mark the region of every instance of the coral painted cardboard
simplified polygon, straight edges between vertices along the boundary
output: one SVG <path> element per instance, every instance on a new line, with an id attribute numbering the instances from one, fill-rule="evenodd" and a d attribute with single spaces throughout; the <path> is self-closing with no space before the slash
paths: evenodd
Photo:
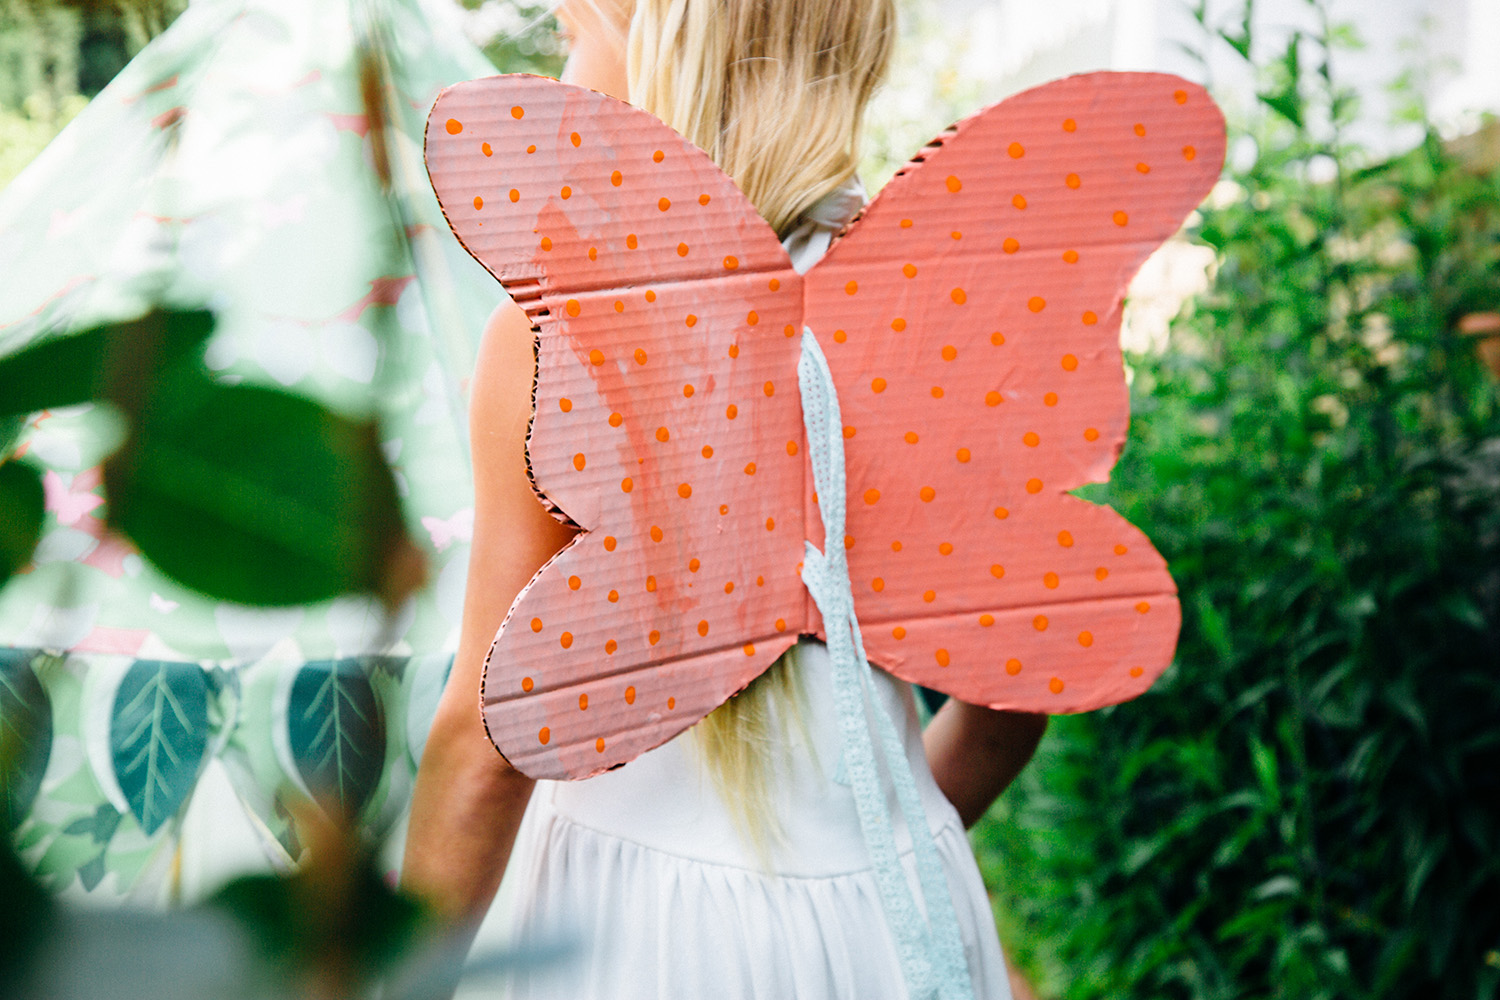
<path id="1" fill-rule="evenodd" d="M 538 373 L 528 455 L 538 493 L 584 530 L 518 595 L 487 662 L 481 702 L 492 741 L 515 766 L 536 777 L 582 777 L 619 765 L 687 728 L 752 680 L 803 634 L 820 635 L 821 622 L 799 577 L 805 538 L 822 547 L 795 372 L 804 325 L 817 335 L 833 371 L 843 415 L 848 483 L 846 548 L 859 620 L 870 661 L 898 676 L 980 705 L 1051 713 L 1084 711 L 1139 695 L 1170 662 L 1181 618 L 1173 582 L 1148 539 L 1111 510 L 1070 497 L 1069 489 L 1106 479 L 1124 441 L 1129 407 L 1118 344 L 1122 294 L 1143 259 L 1173 233 L 1218 177 L 1224 153 L 1224 120 L 1202 88 L 1168 75 L 1094 73 L 1039 86 L 956 124 L 895 177 L 806 277 L 797 275 L 771 229 L 707 156 L 645 112 L 594 92 L 533 76 L 494 77 L 445 90 L 429 117 L 426 161 L 452 229 L 538 326 Z"/>

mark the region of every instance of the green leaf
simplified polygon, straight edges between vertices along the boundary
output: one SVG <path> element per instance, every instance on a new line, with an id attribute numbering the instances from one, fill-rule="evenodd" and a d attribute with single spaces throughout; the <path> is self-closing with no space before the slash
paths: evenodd
<path id="1" fill-rule="evenodd" d="M 0 831 L 15 829 L 28 814 L 39 790 L 51 753 L 53 730 L 50 700 L 31 664 L 41 655 L 40 651 L 28 649 L 0 649 Z"/>
<path id="2" fill-rule="evenodd" d="M 0 416 L 23 416 L 39 410 L 94 401 L 112 401 L 130 413 L 138 407 L 156 373 L 168 365 L 197 353 L 213 331 L 214 321 L 209 312 L 155 310 L 139 319 L 104 325 L 80 332 L 46 339 L 0 360 Z"/>
<path id="3" fill-rule="evenodd" d="M 315 661 L 304 664 L 293 681 L 285 721 L 291 753 L 305 786 L 321 801 L 336 808 L 345 818 L 357 815 L 375 791 L 383 771 L 386 746 L 384 715 L 363 663 L 355 658 L 333 661 Z"/>
<path id="4" fill-rule="evenodd" d="M 209 685 L 204 671 L 194 663 L 160 661 L 137 661 L 128 669 L 116 693 L 110 723 L 110 743 L 115 776 L 139 825 L 148 836 L 179 811 L 195 784 L 207 754 L 209 735 Z"/>
<path id="5" fill-rule="evenodd" d="M 105 482 L 112 525 L 125 533 L 158 568 L 181 583 L 215 597 L 251 605 L 280 605 L 312 602 L 355 591 L 383 591 L 392 598 L 388 572 L 396 552 L 409 548 L 392 475 L 381 452 L 375 426 L 341 417 L 304 398 L 264 387 L 218 385 L 196 369 L 181 366 L 160 378 L 127 444 L 105 464 Z"/>
<path id="6" fill-rule="evenodd" d="M 24 416 L 9 416 L 0 418 L 0 464 L 11 456 L 18 441 L 25 428 L 26 422 Z"/>
<path id="7" fill-rule="evenodd" d="M 40 540 L 45 512 L 45 494 L 40 473 L 31 463 L 23 461 L 6 461 L 0 464 L 0 586 L 13 575 L 29 564 Z"/>

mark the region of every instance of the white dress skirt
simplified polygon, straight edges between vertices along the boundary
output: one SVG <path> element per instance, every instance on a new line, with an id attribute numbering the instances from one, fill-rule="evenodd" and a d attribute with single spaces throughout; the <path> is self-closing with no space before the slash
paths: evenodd
<path id="1" fill-rule="evenodd" d="M 901 1000 L 908 995 L 841 760 L 829 658 L 823 644 L 806 639 L 786 654 L 801 688 L 801 724 L 784 711 L 776 721 L 786 751 L 771 763 L 781 842 L 760 847 L 735 823 L 703 764 L 692 730 L 613 772 L 580 782 L 539 782 L 521 829 L 498 905 L 511 942 L 525 949 L 569 936 L 581 943 L 571 959 L 540 971 L 515 972 L 507 979 L 505 997 L 577 1000 L 747 1000 L 751 998 Z M 937 787 L 926 761 L 911 688 L 877 670 L 875 687 L 899 727 L 953 899 L 976 998 L 1009 998 L 1008 982 L 990 905 L 960 819 Z M 909 836 L 889 792 L 898 843 L 911 885 L 916 885 Z"/>

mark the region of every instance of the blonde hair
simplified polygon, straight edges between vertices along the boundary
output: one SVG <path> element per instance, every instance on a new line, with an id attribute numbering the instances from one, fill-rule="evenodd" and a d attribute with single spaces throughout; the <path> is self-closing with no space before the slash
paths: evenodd
<path id="1" fill-rule="evenodd" d="M 885 74 L 895 36 L 895 0 L 636 0 L 626 44 L 630 102 L 655 115 L 709 154 L 736 183 L 780 237 L 785 235 L 812 204 L 855 174 L 864 108 Z M 789 721 L 803 729 L 797 681 L 784 656 L 748 687 L 695 727 L 698 748 L 729 810 L 765 860 L 769 842 L 780 840 L 781 830 L 770 788 L 772 770 L 786 763 L 777 749 Z"/>

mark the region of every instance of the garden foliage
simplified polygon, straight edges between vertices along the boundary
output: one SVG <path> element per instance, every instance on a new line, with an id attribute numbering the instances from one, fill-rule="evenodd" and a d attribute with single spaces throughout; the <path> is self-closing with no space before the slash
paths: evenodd
<path id="1" fill-rule="evenodd" d="M 1357 108 L 1329 68 L 1332 31 L 1294 38 L 1263 78 L 1259 116 L 1238 130 L 1256 142 L 1254 162 L 1230 175 L 1204 209 L 1196 234 L 1218 252 L 1212 287 L 1176 322 L 1167 352 L 1134 358 L 1132 437 L 1110 485 L 1091 493 L 1143 528 L 1168 560 L 1181 592 L 1185 620 L 1175 666 L 1136 703 L 1055 722 L 1038 760 L 977 835 L 986 874 L 998 881 L 1003 932 L 1043 995 L 1073 998 L 1384 997 L 1494 997 L 1500 979 L 1500 623 L 1500 392 L 1459 327 L 1464 316 L 1500 309 L 1500 172 L 1494 163 L 1462 162 L 1434 135 L 1407 155 L 1371 169 L 1340 137 Z"/>

